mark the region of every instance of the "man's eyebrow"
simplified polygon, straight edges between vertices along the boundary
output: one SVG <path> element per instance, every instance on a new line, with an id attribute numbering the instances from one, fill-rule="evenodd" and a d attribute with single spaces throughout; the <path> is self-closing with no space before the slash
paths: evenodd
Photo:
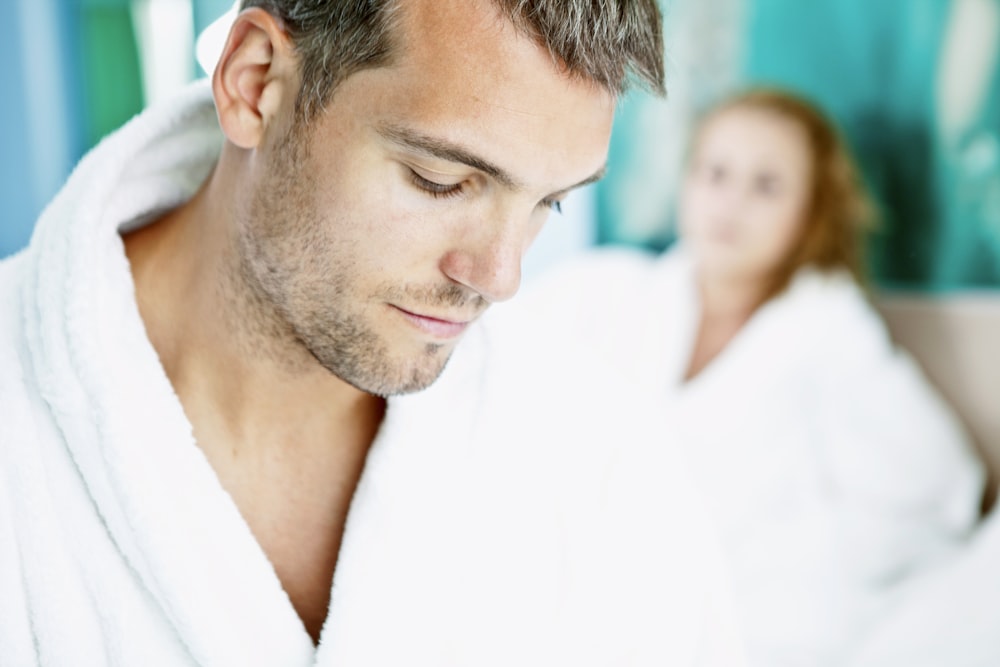
<path id="1" fill-rule="evenodd" d="M 490 176 L 509 189 L 516 190 L 525 188 L 520 182 L 503 169 L 459 145 L 437 137 L 433 137 L 402 126 L 388 124 L 379 126 L 377 131 L 385 138 L 407 149 L 447 161 L 460 163 L 474 168 Z M 601 180 L 607 172 L 607 164 L 603 166 L 587 178 L 556 193 L 560 195 Z"/>
<path id="2" fill-rule="evenodd" d="M 394 125 L 383 125 L 378 128 L 379 134 L 404 148 L 446 161 L 460 163 L 474 168 L 490 176 L 506 187 L 513 190 L 523 189 L 523 185 L 507 172 L 501 168 L 485 159 L 480 157 L 463 147 L 443 139 L 422 134 L 411 129 Z"/>
<path id="3" fill-rule="evenodd" d="M 606 164 L 601 167 L 592 175 L 574 185 L 561 191 L 557 194 L 563 194 L 571 191 L 594 183 L 602 179 L 606 174 L 607 170 L 607 166 Z"/>

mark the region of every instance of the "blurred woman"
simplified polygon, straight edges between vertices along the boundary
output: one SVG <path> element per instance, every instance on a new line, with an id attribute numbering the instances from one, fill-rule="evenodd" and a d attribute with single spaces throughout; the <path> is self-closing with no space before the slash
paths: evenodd
<path id="1" fill-rule="evenodd" d="M 955 549 L 977 521 L 984 474 L 959 423 L 906 354 L 894 347 L 864 288 L 860 236 L 871 217 L 871 207 L 846 149 L 825 117 L 806 102 L 776 90 L 751 90 L 728 100 L 705 115 L 692 140 L 678 214 L 681 241 L 658 258 L 618 250 L 596 253 L 550 275 L 516 307 L 546 334 L 583 341 L 663 400 L 663 417 L 688 455 L 714 513 L 730 561 L 733 584 L 751 655 L 756 665 L 841 665 L 889 603 L 897 584 Z"/>

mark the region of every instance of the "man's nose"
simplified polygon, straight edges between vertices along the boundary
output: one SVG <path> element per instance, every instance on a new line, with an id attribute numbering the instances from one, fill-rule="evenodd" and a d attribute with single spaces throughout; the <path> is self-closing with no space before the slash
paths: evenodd
<path id="1" fill-rule="evenodd" d="M 490 302 L 504 301 L 515 295 L 520 285 L 522 258 L 534 235 L 529 215 L 523 220 L 505 219 L 484 221 L 475 224 L 481 225 L 481 231 L 471 235 L 461 244 L 445 254 L 441 261 L 441 270 L 448 278 L 474 291 Z"/>

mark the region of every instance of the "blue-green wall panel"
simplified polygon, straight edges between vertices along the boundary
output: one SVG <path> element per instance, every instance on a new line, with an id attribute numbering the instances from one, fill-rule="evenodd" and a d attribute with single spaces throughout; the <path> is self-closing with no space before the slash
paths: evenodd
<path id="1" fill-rule="evenodd" d="M 1000 72 L 985 67 L 979 83 L 987 101 L 962 130 L 959 142 L 943 136 L 938 111 L 947 100 L 940 99 L 942 64 L 949 36 L 961 42 L 966 33 L 951 32 L 959 0 L 744 0 L 739 81 L 744 85 L 781 85 L 811 99 L 831 115 L 852 148 L 882 211 L 882 222 L 870 237 L 869 255 L 872 273 L 878 283 L 930 290 L 1000 286 Z M 639 243 L 659 248 L 671 234 L 669 211 L 664 213 L 663 229 L 652 233 L 649 238 L 635 239 L 622 222 L 637 210 L 627 199 L 643 196 L 621 180 L 631 178 L 629 156 L 679 139 L 645 131 L 637 120 L 653 107 L 642 96 L 632 95 L 624 99 L 612 144 L 609 175 L 598 191 L 599 238 L 605 242 Z M 683 63 L 667 86 L 708 87 L 695 76 L 697 69 Z M 702 0 L 732 12 L 733 3 L 723 0 Z M 664 0 L 667 6 L 680 1 L 689 5 L 700 0 Z M 997 4 L 995 16 L 1000 16 L 1000 0 L 983 0 Z"/>
<path id="2" fill-rule="evenodd" d="M 26 83 L 22 68 L 16 65 L 21 59 L 21 36 L 18 29 L 18 22 L 16 15 L 13 20 L 0 22 L 0 62 L 16 64 L 0 68 L 0 89 L 7 91 L 8 99 L 15 102 L 0 105 L 0 198 L 6 203 L 0 217 L 0 257 L 10 254 L 24 246 L 30 233 L 35 205 L 28 193 L 32 190 L 30 171 L 24 167 L 29 154 L 28 137 L 24 129 L 27 124 L 26 109 L 15 101 L 23 98 Z"/>

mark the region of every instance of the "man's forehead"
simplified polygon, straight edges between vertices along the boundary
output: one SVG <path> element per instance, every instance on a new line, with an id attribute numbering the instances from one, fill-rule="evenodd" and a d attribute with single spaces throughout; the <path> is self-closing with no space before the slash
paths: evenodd
<path id="1" fill-rule="evenodd" d="M 429 48 L 468 52 L 482 46 L 494 37 L 517 34 L 514 24 L 502 16 L 494 0 L 409 0 L 398 4 L 395 23 L 404 47 L 410 50 Z"/>
<path id="2" fill-rule="evenodd" d="M 502 14 L 496 2 L 492 0 L 414 0 L 400 3 L 396 14 L 394 42 L 394 61 L 405 63 L 417 68 L 438 69 L 453 66 L 477 70 L 482 80 L 503 76 L 505 64 L 533 58 L 544 68 L 562 72 L 563 70 L 541 44 L 517 28 L 509 18 Z"/>
<path id="3" fill-rule="evenodd" d="M 507 186 L 558 192 L 595 178 L 605 161 L 616 97 L 602 87 L 566 73 L 543 47 L 522 35 L 499 12 L 492 0 L 420 0 L 407 4 L 395 19 L 397 32 L 406 37 L 394 46 L 395 54 L 387 66 L 361 71 L 347 78 L 333 98 L 351 106 L 369 128 L 397 144 L 471 165 Z M 347 101 L 352 97 L 359 100 L 356 106 Z"/>

